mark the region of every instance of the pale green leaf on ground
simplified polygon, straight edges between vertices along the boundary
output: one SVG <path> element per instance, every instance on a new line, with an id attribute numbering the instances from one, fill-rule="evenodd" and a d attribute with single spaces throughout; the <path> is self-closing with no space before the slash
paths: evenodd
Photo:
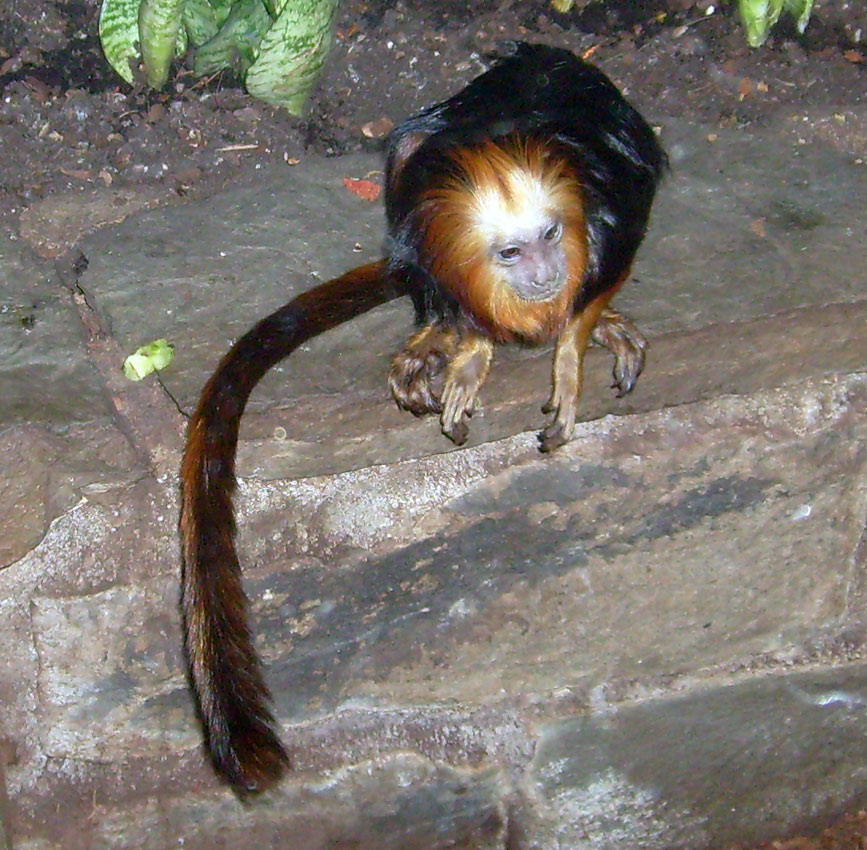
<path id="1" fill-rule="evenodd" d="M 327 56 L 331 40 L 337 0 L 287 0 L 279 16 L 261 42 L 257 58 L 246 74 L 246 90 L 253 96 L 269 103 L 284 107 L 294 114 L 300 114 L 311 89 Z"/>
<path id="2" fill-rule="evenodd" d="M 149 85 L 157 89 L 162 88 L 168 78 L 169 69 L 178 41 L 183 9 L 185 0 L 141 0 L 138 19 L 139 27 L 139 37 L 146 79 Z"/>
<path id="3" fill-rule="evenodd" d="M 140 0 L 103 0 L 99 20 L 99 34 L 103 51 L 110 65 L 127 83 L 132 84 L 134 80 L 133 67 L 137 67 L 140 61 L 138 16 Z"/>
<path id="4" fill-rule="evenodd" d="M 156 370 L 163 369 L 171 363 L 174 353 L 174 347 L 165 339 L 158 339 L 140 348 L 133 354 L 126 358 L 123 365 L 124 374 L 129 380 L 139 381 Z"/>
<path id="5" fill-rule="evenodd" d="M 194 71 L 197 76 L 206 76 L 225 68 L 235 67 L 244 70 L 252 64 L 258 54 L 258 47 L 263 36 L 272 25 L 272 20 L 261 0 L 240 0 L 234 6 L 225 22 L 215 36 L 196 51 L 194 62 Z"/>

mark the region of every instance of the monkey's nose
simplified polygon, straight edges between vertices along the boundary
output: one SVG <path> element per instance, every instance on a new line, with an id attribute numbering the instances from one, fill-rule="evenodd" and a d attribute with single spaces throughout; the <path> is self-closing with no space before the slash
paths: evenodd
<path id="1" fill-rule="evenodd" d="M 533 279 L 531 283 L 531 287 L 541 290 L 553 290 L 559 288 L 560 284 L 560 275 L 555 272 L 544 272 Z"/>

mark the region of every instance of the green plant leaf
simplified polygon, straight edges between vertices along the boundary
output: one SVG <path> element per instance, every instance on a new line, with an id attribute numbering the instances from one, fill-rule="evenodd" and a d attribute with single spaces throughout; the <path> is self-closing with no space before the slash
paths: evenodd
<path id="1" fill-rule="evenodd" d="M 185 0 L 141 0 L 138 17 L 139 37 L 146 78 L 149 85 L 157 89 L 162 88 L 168 78 L 169 68 L 177 45 Z"/>
<path id="2" fill-rule="evenodd" d="M 215 9 L 208 0 L 186 0 L 182 14 L 183 28 L 186 32 L 193 46 L 198 47 L 213 38 L 219 30 L 219 25 Z"/>
<path id="3" fill-rule="evenodd" d="M 777 21 L 783 8 L 783 0 L 740 0 L 739 6 L 742 19 L 746 30 L 747 40 L 750 46 L 758 47 L 764 44 L 771 29 Z"/>
<path id="4" fill-rule="evenodd" d="M 249 67 L 257 56 L 259 43 L 272 24 L 272 20 L 261 0 L 237 0 L 224 23 L 216 35 L 197 50 L 194 59 L 194 71 L 197 76 L 206 76 L 222 69 L 236 66 L 243 70 Z"/>
<path id="5" fill-rule="evenodd" d="M 104 54 L 112 68 L 129 84 L 134 83 L 133 67 L 137 67 L 140 61 L 138 16 L 140 0 L 103 0 L 99 20 L 99 36 Z"/>
<path id="6" fill-rule="evenodd" d="M 234 4 L 234 0 L 210 0 L 210 4 L 214 12 L 218 26 L 221 27 L 225 22 L 229 15 Z"/>
<path id="7" fill-rule="evenodd" d="M 294 114 L 300 114 L 327 55 L 331 40 L 337 0 L 286 0 L 278 17 L 260 43 L 257 58 L 247 72 L 246 81 L 247 91 L 253 96 L 267 102 L 284 107 Z"/>
<path id="8" fill-rule="evenodd" d="M 794 17 L 798 31 L 802 34 L 808 25 L 812 10 L 813 4 L 813 0 L 784 0 L 784 7 L 788 13 Z"/>
<path id="9" fill-rule="evenodd" d="M 180 58 L 185 54 L 189 46 L 189 37 L 186 29 L 182 24 L 179 29 L 174 51 L 174 58 Z M 187 3 L 189 0 L 185 0 Z"/>

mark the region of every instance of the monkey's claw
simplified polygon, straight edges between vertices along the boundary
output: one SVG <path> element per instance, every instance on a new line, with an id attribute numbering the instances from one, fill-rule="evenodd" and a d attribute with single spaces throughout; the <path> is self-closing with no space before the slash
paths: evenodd
<path id="1" fill-rule="evenodd" d="M 463 445 L 468 438 L 469 428 L 466 422 L 462 420 L 449 427 L 443 426 L 443 433 L 458 446 Z"/>

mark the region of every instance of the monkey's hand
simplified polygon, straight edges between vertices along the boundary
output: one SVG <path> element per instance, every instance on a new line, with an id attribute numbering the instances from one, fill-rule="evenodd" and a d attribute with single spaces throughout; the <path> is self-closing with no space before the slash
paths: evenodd
<path id="1" fill-rule="evenodd" d="M 593 341 L 608 348 L 615 356 L 613 387 L 618 388 L 617 396 L 622 397 L 632 390 L 644 366 L 647 341 L 635 324 L 629 319 L 613 309 L 605 308 L 591 334 Z"/>
<path id="2" fill-rule="evenodd" d="M 455 444 L 460 445 L 467 441 L 468 427 L 466 420 L 473 413 L 477 393 L 487 376 L 489 370 L 493 352 L 493 344 L 490 339 L 470 331 L 464 336 L 459 345 L 457 353 L 448 366 L 442 396 L 442 411 L 440 419 L 442 430 Z"/>
<path id="3" fill-rule="evenodd" d="M 438 323 L 432 323 L 414 334 L 393 358 L 388 380 L 393 397 L 400 408 L 419 416 L 431 413 L 440 413 L 442 409 L 439 397 L 433 386 L 433 382 L 454 355 L 457 345 L 457 334 L 455 330 Z"/>

